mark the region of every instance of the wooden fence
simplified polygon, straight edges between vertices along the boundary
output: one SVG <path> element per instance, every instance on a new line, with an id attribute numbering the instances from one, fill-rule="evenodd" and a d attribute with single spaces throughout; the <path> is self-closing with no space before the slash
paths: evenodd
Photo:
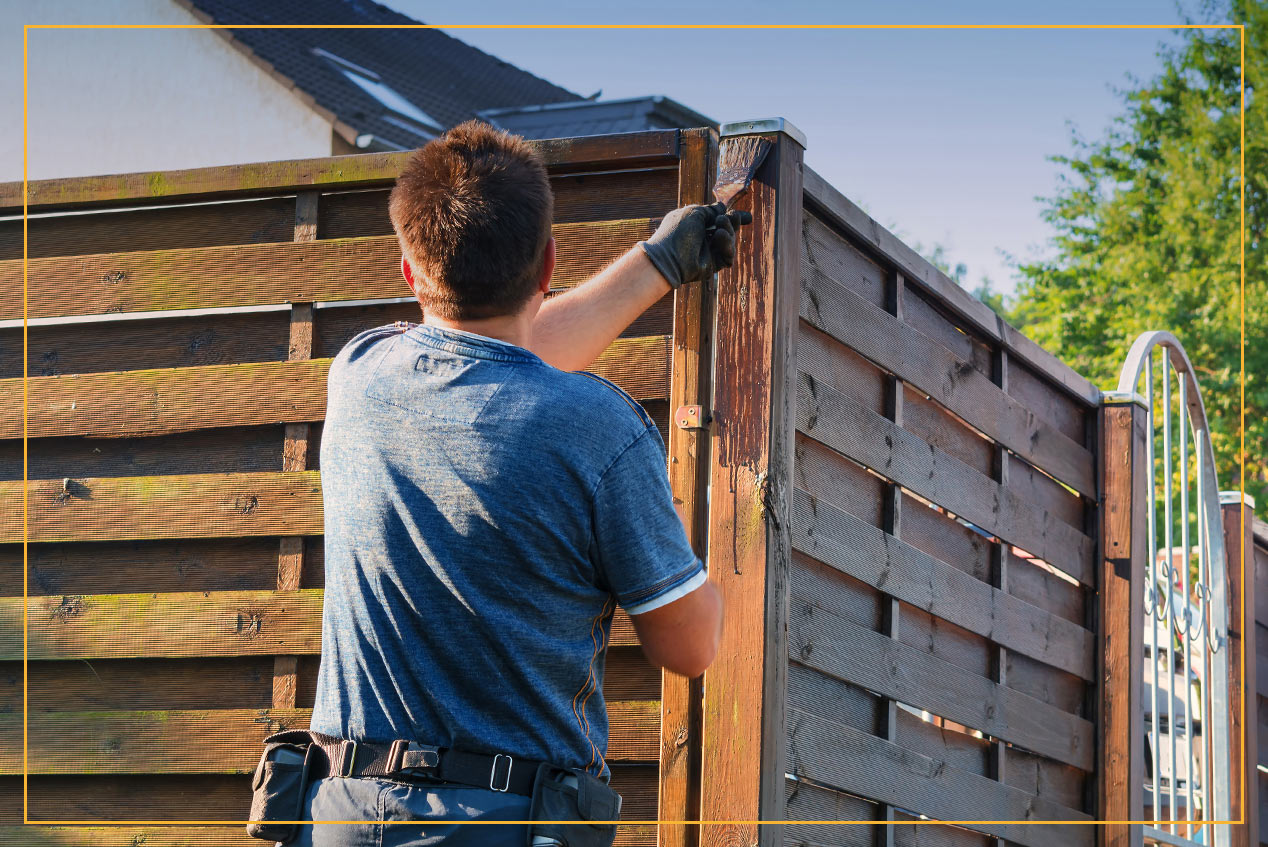
<path id="1" fill-rule="evenodd" d="M 734 268 L 652 306 L 594 365 L 641 401 L 665 435 L 672 487 L 727 606 L 723 650 L 702 683 L 656 672 L 642 657 L 627 618 L 618 618 L 604 676 L 613 729 L 608 755 L 627 819 L 672 823 L 623 825 L 617 843 L 667 845 L 1084 845 L 1122 840 L 1125 831 L 1079 824 L 1130 812 L 1134 714 L 1127 662 L 1130 585 L 1114 578 L 1122 557 L 1104 552 L 1133 531 L 1115 505 L 1131 483 L 1132 467 L 1105 461 L 1133 438 L 1133 419 L 1101 404 L 1101 392 L 938 272 L 803 164 L 804 141 L 793 129 L 756 125 L 775 145 L 740 206 L 753 212 Z M 322 589 L 319 447 L 328 361 L 359 330 L 418 315 L 400 276 L 384 200 L 403 156 L 377 155 L 35 183 L 30 186 L 28 382 L 22 386 L 22 186 L 0 185 L 0 346 L 0 637 L 3 641 L 0 843 L 197 845 L 253 843 L 232 820 L 244 820 L 259 738 L 283 726 L 304 726 L 314 697 Z M 710 129 L 537 142 L 556 190 L 557 286 L 575 286 L 652 231 L 658 217 L 680 204 L 708 201 L 720 142 Z M 22 828 L 23 514 L 31 542 L 26 566 L 30 819 L 97 826 Z M 705 429 L 671 425 L 671 410 L 692 403 L 712 412 Z M 879 824 L 754 824 L 758 820 L 887 821 Z M 30 454 L 22 456 L 24 390 Z"/>
<path id="2" fill-rule="evenodd" d="M 28 601 L 29 817 L 45 821 L 245 821 L 259 738 L 282 727 L 306 725 L 314 698 L 323 582 L 319 452 L 329 359 L 360 330 L 419 315 L 399 274 L 399 251 L 387 217 L 386 194 L 403 160 L 398 154 L 31 184 L 29 226 L 27 436 Z M 21 185 L 0 187 L 0 303 L 0 547 L 3 683 L 0 807 L 4 843 L 24 844 L 41 832 L 55 844 L 255 844 L 239 826 L 141 824 L 120 828 L 19 830 L 22 820 L 23 370 Z M 706 199 L 714 134 L 677 131 L 537 144 L 551 168 L 559 252 L 556 287 L 575 286 L 651 232 L 658 217 L 678 205 Z M 698 285 L 677 303 L 669 296 L 640 317 L 593 367 L 637 397 L 671 440 L 678 474 L 694 474 L 694 435 L 668 428 L 669 405 L 696 389 L 702 291 Z M 630 819 L 657 819 L 661 677 L 642 657 L 627 618 L 617 620 L 604 679 L 613 722 L 609 758 Z M 620 844 L 653 844 L 654 826 L 624 827 Z"/>

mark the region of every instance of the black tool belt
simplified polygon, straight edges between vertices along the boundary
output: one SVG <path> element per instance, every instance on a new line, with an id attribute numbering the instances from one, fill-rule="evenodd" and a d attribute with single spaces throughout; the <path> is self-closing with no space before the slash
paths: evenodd
<path id="1" fill-rule="evenodd" d="M 274 734 L 266 742 L 312 743 L 308 777 L 309 781 L 329 777 L 372 777 L 405 776 L 420 772 L 434 779 L 497 791 L 531 796 L 536 770 L 543 763 L 502 754 L 489 755 L 423 745 L 413 741 L 401 740 L 383 743 L 358 742 L 304 730 Z"/>
<path id="2" fill-rule="evenodd" d="M 413 741 L 400 740 L 377 744 L 352 741 L 309 732 L 314 746 L 322 753 L 314 759 L 311 780 L 329 776 L 350 777 L 389 776 L 416 769 L 435 779 L 502 792 L 531 796 L 536 772 L 541 762 L 522 759 L 501 753 L 489 755 L 423 745 Z"/>
<path id="3" fill-rule="evenodd" d="M 502 754 L 487 755 L 425 745 L 406 740 L 378 743 L 356 742 L 306 730 L 291 730 L 270 735 L 252 781 L 252 801 L 247 833 L 255 838 L 284 843 L 293 839 L 297 832 L 307 786 L 314 780 L 330 777 L 406 777 L 421 775 L 437 780 L 530 797 L 531 836 L 543 835 L 570 847 L 610 847 L 615 835 L 615 821 L 619 816 L 622 798 L 603 781 L 580 769 L 571 769 Z"/>

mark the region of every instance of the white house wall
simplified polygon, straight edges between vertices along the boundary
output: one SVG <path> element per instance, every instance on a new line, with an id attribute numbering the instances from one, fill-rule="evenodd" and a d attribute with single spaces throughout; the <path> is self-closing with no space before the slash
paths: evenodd
<path id="1" fill-rule="evenodd" d="M 182 168 L 331 155 L 331 124 L 210 30 L 28 30 L 29 178 L 35 179 Z M 10 117 L 0 122 L 0 181 L 22 179 L 22 25 L 30 23 L 95 24 L 196 24 L 200 21 L 169 0 L 4 0 L 0 5 L 1 63 L 0 113 Z"/>

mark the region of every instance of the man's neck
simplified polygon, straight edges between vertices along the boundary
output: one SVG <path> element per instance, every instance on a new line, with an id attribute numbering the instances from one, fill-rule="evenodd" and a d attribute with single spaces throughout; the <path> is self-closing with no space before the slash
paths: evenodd
<path id="1" fill-rule="evenodd" d="M 475 320 L 452 320 L 443 318 L 424 312 L 423 321 L 425 325 L 468 332 L 495 339 L 527 349 L 531 349 L 532 337 L 532 322 L 522 314 Z"/>

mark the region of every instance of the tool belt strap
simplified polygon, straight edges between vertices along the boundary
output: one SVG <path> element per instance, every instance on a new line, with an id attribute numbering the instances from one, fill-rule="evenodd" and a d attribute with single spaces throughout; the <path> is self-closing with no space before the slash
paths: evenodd
<path id="1" fill-rule="evenodd" d="M 541 762 L 523 759 L 500 753 L 491 755 L 439 748 L 401 739 L 386 743 L 357 742 L 308 731 L 302 731 L 320 753 L 313 758 L 311 780 L 330 776 L 353 777 L 393 776 L 406 771 L 422 772 L 438 780 L 493 790 L 531 796 L 536 774 Z"/>

